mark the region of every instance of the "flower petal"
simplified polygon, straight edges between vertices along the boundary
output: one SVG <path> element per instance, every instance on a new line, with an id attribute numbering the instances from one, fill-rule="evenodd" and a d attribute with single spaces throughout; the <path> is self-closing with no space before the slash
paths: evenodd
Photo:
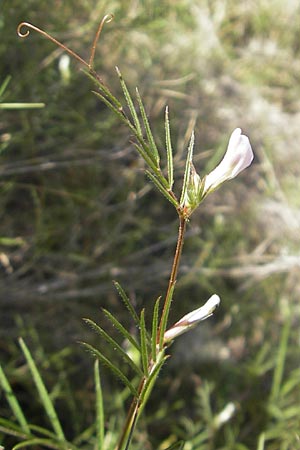
<path id="1" fill-rule="evenodd" d="M 254 156 L 250 142 L 247 136 L 241 134 L 242 130 L 239 127 L 232 132 L 229 142 L 227 150 L 222 160 L 216 168 L 206 176 L 205 180 L 204 195 L 216 189 L 225 181 L 236 177 L 239 173 L 250 165 Z"/>
<path id="2" fill-rule="evenodd" d="M 164 337 L 164 341 L 167 342 L 172 340 L 178 336 L 184 333 L 198 324 L 199 322 L 204 320 L 212 315 L 215 309 L 219 306 L 220 302 L 220 297 L 214 293 L 209 299 L 203 306 L 187 314 L 174 324 L 170 329 L 165 332 Z"/>

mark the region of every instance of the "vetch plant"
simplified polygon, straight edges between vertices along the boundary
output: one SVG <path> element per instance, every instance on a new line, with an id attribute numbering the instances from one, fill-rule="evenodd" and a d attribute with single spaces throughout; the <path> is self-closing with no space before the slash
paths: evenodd
<path id="1" fill-rule="evenodd" d="M 131 380 L 115 362 L 107 358 L 102 351 L 87 343 L 82 345 L 96 357 L 95 372 L 97 422 L 97 449 L 105 450 L 104 413 L 98 362 L 104 364 L 130 391 L 132 398 L 125 422 L 114 450 L 129 450 L 136 425 L 150 395 L 162 367 L 169 357 L 168 348 L 174 339 L 198 325 L 202 321 L 211 316 L 220 302 L 219 296 L 215 294 L 202 306 L 184 316 L 172 326 L 168 325 L 169 314 L 174 295 L 187 224 L 192 214 L 204 199 L 224 182 L 233 178 L 250 165 L 253 159 L 253 152 L 248 138 L 243 135 L 240 128 L 235 129 L 230 138 L 228 148 L 220 164 L 210 173 L 201 179 L 193 165 L 194 133 L 192 133 L 187 151 L 186 163 L 180 195 L 174 189 L 173 153 L 168 108 L 166 108 L 164 121 L 165 135 L 166 167 L 161 167 L 161 151 L 156 143 L 145 109 L 142 99 L 137 88 L 133 99 L 119 68 L 116 69 L 129 113 L 125 112 L 123 105 L 124 100 L 119 100 L 103 82 L 101 78 L 94 70 L 94 60 L 97 43 L 104 25 L 112 20 L 113 15 L 106 15 L 101 21 L 91 47 L 90 57 L 87 61 L 44 31 L 29 23 L 23 21 L 18 27 L 18 33 L 21 38 L 29 35 L 29 30 L 34 30 L 49 39 L 82 64 L 86 68 L 85 72 L 97 87 L 94 93 L 119 119 L 129 130 L 134 137 L 133 145 L 145 162 L 147 176 L 160 192 L 174 207 L 178 216 L 179 226 L 176 246 L 168 284 L 165 295 L 158 297 L 153 306 L 151 328 L 147 329 L 145 321 L 145 307 L 138 313 L 134 308 L 123 287 L 115 280 L 114 285 L 139 331 L 139 338 L 134 337 L 110 311 L 102 309 L 105 316 L 140 355 L 140 365 L 128 354 L 118 342 L 101 327 L 89 319 L 84 321 L 98 333 L 130 367 L 134 375 Z M 0 372 L 3 386 L 12 409 L 19 423 L 18 435 L 25 445 L 32 443 L 60 449 L 76 449 L 76 445 L 67 441 L 49 396 L 38 373 L 37 368 L 24 342 L 21 340 L 21 346 L 53 428 L 53 433 L 49 436 L 42 438 L 36 435 L 42 432 L 32 427 L 25 418 L 3 372 Z"/>

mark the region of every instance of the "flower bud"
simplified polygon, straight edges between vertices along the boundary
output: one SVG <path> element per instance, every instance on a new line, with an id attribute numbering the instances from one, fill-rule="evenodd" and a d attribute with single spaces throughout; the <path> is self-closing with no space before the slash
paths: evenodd
<path id="1" fill-rule="evenodd" d="M 214 293 L 209 299 L 203 306 L 187 314 L 174 324 L 170 329 L 165 332 L 164 338 L 164 342 L 167 342 L 173 339 L 189 330 L 194 327 L 200 322 L 211 316 L 216 308 L 220 305 L 220 297 Z"/>
<path id="2" fill-rule="evenodd" d="M 191 162 L 190 173 L 189 182 L 187 188 L 183 204 L 187 211 L 188 211 L 190 215 L 194 209 L 196 209 L 199 204 L 201 200 L 203 188 L 203 184 L 200 177 L 196 171 L 196 170 L 193 164 Z"/>

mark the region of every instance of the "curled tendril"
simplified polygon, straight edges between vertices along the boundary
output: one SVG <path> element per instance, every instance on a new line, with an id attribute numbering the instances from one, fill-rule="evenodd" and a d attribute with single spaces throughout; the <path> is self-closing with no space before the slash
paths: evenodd
<path id="1" fill-rule="evenodd" d="M 76 53 L 49 34 L 43 30 L 30 23 L 26 22 L 22 22 L 18 25 L 17 29 L 17 33 L 19 37 L 24 38 L 28 37 L 30 33 L 30 30 L 34 30 L 48 39 L 54 43 L 65 51 L 84 65 L 88 67 L 91 72 L 93 71 L 93 65 L 95 54 L 96 46 L 100 36 L 103 27 L 105 23 L 108 23 L 112 21 L 114 17 L 113 14 L 108 14 L 104 16 L 99 25 L 93 42 L 90 55 L 89 62 L 86 61 L 82 58 Z M 26 32 L 23 28 L 27 28 Z"/>
<path id="2" fill-rule="evenodd" d="M 92 46 L 90 54 L 89 64 L 88 65 L 90 70 L 94 69 L 93 68 L 93 64 L 95 55 L 96 47 L 98 41 L 102 30 L 105 23 L 109 23 L 110 22 L 114 19 L 114 15 L 112 14 L 106 14 L 101 21 L 98 27 Z"/>
<path id="3" fill-rule="evenodd" d="M 17 29 L 17 33 L 19 37 L 23 38 L 27 37 L 30 33 L 30 31 L 28 30 L 24 33 L 23 34 L 21 30 L 23 27 L 27 27 L 31 28 L 31 25 L 29 23 L 25 22 L 21 22 L 18 26 Z"/>
<path id="4" fill-rule="evenodd" d="M 25 38 L 30 34 L 30 30 L 23 32 L 22 33 L 22 28 L 26 27 L 35 31 L 42 35 L 53 42 L 54 43 L 72 56 L 83 64 L 89 67 L 88 63 L 72 50 L 57 40 L 52 36 L 43 30 L 30 23 L 26 22 L 22 22 L 18 25 L 17 30 L 18 37 Z"/>

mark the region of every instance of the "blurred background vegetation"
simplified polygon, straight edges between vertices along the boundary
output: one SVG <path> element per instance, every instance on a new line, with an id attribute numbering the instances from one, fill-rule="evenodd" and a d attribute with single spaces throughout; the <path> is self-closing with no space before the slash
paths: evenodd
<path id="1" fill-rule="evenodd" d="M 92 85 L 73 60 L 67 75 L 61 68 L 62 51 L 36 33 L 23 40 L 15 35 L 18 23 L 25 20 L 49 32 L 87 59 L 97 23 L 107 13 L 113 13 L 116 19 L 103 29 L 95 61 L 97 71 L 119 98 L 121 91 L 114 67 L 118 64 L 131 91 L 138 85 L 159 144 L 164 142 L 163 119 L 165 105 L 169 106 L 173 144 L 176 152 L 176 173 L 180 181 L 188 139 L 194 127 L 196 135 L 195 165 L 202 175 L 220 160 L 231 131 L 238 126 L 249 136 L 256 156 L 253 166 L 207 199 L 189 224 L 178 286 L 172 310 L 172 320 L 201 305 L 212 293 L 219 293 L 223 302 L 214 317 L 173 344 L 171 361 L 164 369 L 140 425 L 133 448 L 163 450 L 180 438 L 186 442 L 183 450 L 242 449 L 300 449 L 299 291 L 300 169 L 300 7 L 298 1 L 263 0 L 238 2 L 231 0 L 78 0 L 43 2 L 35 0 L 2 0 L 0 20 L 1 115 L 0 122 L 0 278 L 1 305 L 0 354 L 6 373 L 32 423 L 46 424 L 17 344 L 17 336 L 22 335 L 33 352 L 56 405 L 69 439 L 78 435 L 93 422 L 92 360 L 75 341 L 95 339 L 80 319 L 87 316 L 102 324 L 101 307 L 107 307 L 126 324 L 128 319 L 110 281 L 117 278 L 127 290 L 138 308 L 152 304 L 165 290 L 177 233 L 177 217 L 144 176 L 142 163 L 131 144 L 129 133 L 91 93 Z M 127 400 L 118 393 L 120 386 L 103 370 L 108 435 L 118 432 Z M 33 109 L 6 105 L 17 102 L 44 103 L 46 107 Z M 1 396 L 0 416 L 10 418 L 9 407 Z M 2 436 L 7 449 L 18 441 Z"/>

